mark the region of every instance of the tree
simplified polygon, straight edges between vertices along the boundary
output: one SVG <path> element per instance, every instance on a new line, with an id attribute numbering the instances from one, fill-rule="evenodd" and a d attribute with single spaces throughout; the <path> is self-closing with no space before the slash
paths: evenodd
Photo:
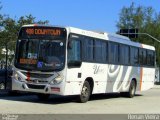
<path id="1" fill-rule="evenodd" d="M 133 3 L 128 7 L 123 7 L 119 15 L 119 21 L 117 23 L 117 28 L 120 29 L 125 29 L 138 28 L 140 33 L 147 33 L 151 35 L 160 40 L 160 13 L 156 13 L 154 9 L 151 7 L 137 6 Z M 141 35 L 139 35 L 139 37 L 131 40 L 150 45 L 154 45 L 156 49 L 157 57 L 157 62 L 160 66 L 160 43 L 157 42 L 147 36 Z"/>
<path id="2" fill-rule="evenodd" d="M 3 23 L 3 15 L 1 14 L 1 12 L 0 12 L 0 40 L 1 40 L 2 37 L 2 31 L 3 31 L 2 24 Z M 1 52 L 2 48 L 3 48 L 2 43 L 0 44 L 0 52 Z M 2 8 L 2 6 L 0 1 L 0 11 L 1 11 Z M 0 58 L 2 58 L 4 56 L 0 53 Z M 0 41 L 1 42 L 1 41 Z"/>

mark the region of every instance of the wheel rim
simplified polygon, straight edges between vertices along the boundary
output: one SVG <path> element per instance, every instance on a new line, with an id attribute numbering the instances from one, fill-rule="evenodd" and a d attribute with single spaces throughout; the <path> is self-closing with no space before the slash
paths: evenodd
<path id="1" fill-rule="evenodd" d="M 135 93 L 135 87 L 133 85 L 131 88 L 131 94 L 134 95 Z"/>
<path id="2" fill-rule="evenodd" d="M 87 98 L 89 95 L 89 91 L 87 87 L 88 86 L 84 86 L 82 90 L 82 96 L 83 98 Z"/>
<path id="3" fill-rule="evenodd" d="M 2 90 L 5 89 L 5 86 L 2 82 L 0 85 L 0 89 Z"/>

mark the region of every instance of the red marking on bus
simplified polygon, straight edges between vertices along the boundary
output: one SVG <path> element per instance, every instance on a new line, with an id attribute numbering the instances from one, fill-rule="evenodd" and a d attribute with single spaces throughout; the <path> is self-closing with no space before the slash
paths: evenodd
<path id="1" fill-rule="evenodd" d="M 27 79 L 25 80 L 30 81 L 30 72 L 27 72 Z"/>
<path id="2" fill-rule="evenodd" d="M 60 92 L 60 88 L 56 87 L 51 87 L 51 90 L 56 92 Z"/>
<path id="3" fill-rule="evenodd" d="M 38 24 L 34 24 L 33 26 L 38 26 Z"/>

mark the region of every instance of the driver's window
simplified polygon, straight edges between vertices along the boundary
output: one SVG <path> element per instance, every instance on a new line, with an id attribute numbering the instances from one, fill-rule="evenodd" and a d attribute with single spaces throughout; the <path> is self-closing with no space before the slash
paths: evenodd
<path id="1" fill-rule="evenodd" d="M 68 46 L 68 62 L 73 61 L 81 61 L 81 44 L 80 40 L 77 40 L 73 39 L 69 41 Z"/>

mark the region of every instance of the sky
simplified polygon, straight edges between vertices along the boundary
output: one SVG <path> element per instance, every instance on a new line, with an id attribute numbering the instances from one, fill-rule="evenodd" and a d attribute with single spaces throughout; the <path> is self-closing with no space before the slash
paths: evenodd
<path id="1" fill-rule="evenodd" d="M 0 0 L 2 7 L 1 11 L 0 11 L 2 14 L 6 14 L 15 19 L 17 19 L 21 16 L 23 16 L 31 14 L 35 17 L 36 17 L 37 22 L 39 20 L 49 20 L 50 24 L 53 25 L 68 26 L 77 27 L 83 29 L 98 31 L 105 31 L 110 33 L 114 33 L 118 30 L 116 27 L 116 23 L 118 22 L 119 18 L 119 14 L 122 8 L 125 7 L 129 7 L 133 1 L 136 5 L 142 5 L 146 7 L 150 6 L 154 8 L 156 12 L 160 12 L 160 0 Z"/>

